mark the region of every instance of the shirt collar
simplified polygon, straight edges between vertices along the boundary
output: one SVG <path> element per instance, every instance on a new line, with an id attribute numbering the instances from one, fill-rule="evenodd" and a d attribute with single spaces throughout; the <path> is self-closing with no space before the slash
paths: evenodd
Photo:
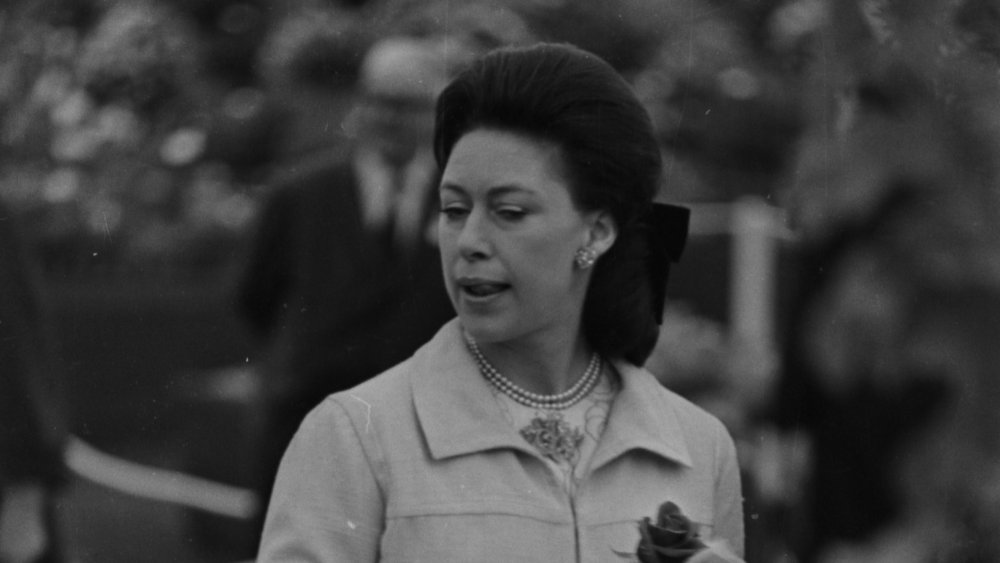
<path id="1" fill-rule="evenodd" d="M 435 337 L 414 356 L 411 382 L 417 416 L 432 457 L 436 460 L 493 449 L 512 448 L 534 456 L 538 455 L 518 434 L 505 417 L 486 380 L 479 375 L 474 359 L 464 344 L 458 319 L 453 319 L 442 328 Z M 623 386 L 612 408 L 607 425 L 591 465 L 594 470 L 633 449 L 645 450 L 685 466 L 691 466 L 691 460 L 674 407 L 666 401 L 666 394 L 650 373 L 625 362 L 614 362 L 622 378 Z"/>

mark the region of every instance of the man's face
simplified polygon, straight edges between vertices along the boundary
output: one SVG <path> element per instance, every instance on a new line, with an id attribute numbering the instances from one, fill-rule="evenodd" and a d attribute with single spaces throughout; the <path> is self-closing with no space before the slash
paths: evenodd
<path id="1" fill-rule="evenodd" d="M 363 65 L 360 80 L 360 102 L 358 110 L 360 140 L 366 146 L 381 153 L 388 161 L 400 164 L 410 159 L 419 146 L 429 146 L 432 139 L 436 96 L 447 80 L 445 66 L 435 44 L 417 40 L 390 40 L 374 46 Z"/>

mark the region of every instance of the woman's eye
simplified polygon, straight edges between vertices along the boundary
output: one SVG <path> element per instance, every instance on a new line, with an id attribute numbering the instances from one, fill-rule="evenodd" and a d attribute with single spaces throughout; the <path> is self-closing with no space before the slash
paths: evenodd
<path id="1" fill-rule="evenodd" d="M 497 209 L 496 213 L 502 218 L 508 220 L 518 220 L 523 218 L 528 213 L 525 209 L 518 207 L 504 207 Z"/>
<path id="2" fill-rule="evenodd" d="M 451 204 L 453 205 L 445 205 L 441 207 L 440 212 L 444 216 L 449 219 L 456 219 L 461 217 L 467 214 L 467 209 L 462 206 Z"/>

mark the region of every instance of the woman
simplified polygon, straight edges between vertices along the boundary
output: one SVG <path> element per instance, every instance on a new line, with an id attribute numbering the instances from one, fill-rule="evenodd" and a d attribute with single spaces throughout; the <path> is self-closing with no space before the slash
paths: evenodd
<path id="1" fill-rule="evenodd" d="M 732 440 L 718 420 L 665 389 L 641 367 L 656 340 L 667 263 L 682 247 L 687 215 L 666 212 L 666 249 L 649 247 L 661 161 L 649 118 L 622 78 L 600 58 L 565 45 L 543 45 L 492 52 L 457 77 L 438 98 L 434 149 L 442 174 L 438 233 L 446 287 L 458 316 L 406 362 L 349 391 L 330 396 L 306 418 L 282 461 L 263 536 L 259 561 L 615 561 L 615 552 L 634 552 L 639 536 L 636 523 L 669 500 L 697 524 L 703 540 L 726 540 L 737 554 L 743 550 L 740 480 Z"/>

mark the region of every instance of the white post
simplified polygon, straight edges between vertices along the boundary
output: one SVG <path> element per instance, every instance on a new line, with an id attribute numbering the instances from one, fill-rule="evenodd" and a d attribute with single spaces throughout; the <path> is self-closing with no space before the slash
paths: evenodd
<path id="1" fill-rule="evenodd" d="M 776 310 L 775 303 L 778 244 L 784 236 L 782 213 L 758 197 L 745 197 L 734 203 L 730 219 L 732 231 L 730 286 L 730 336 L 740 362 L 740 386 L 750 393 L 766 393 L 771 385 L 776 365 L 775 316 Z"/>
<path id="2" fill-rule="evenodd" d="M 746 342 L 754 342 L 765 350 L 774 345 L 774 306 L 776 255 L 776 211 L 757 196 L 739 199 L 732 207 L 731 287 L 730 320 L 733 335 Z"/>

